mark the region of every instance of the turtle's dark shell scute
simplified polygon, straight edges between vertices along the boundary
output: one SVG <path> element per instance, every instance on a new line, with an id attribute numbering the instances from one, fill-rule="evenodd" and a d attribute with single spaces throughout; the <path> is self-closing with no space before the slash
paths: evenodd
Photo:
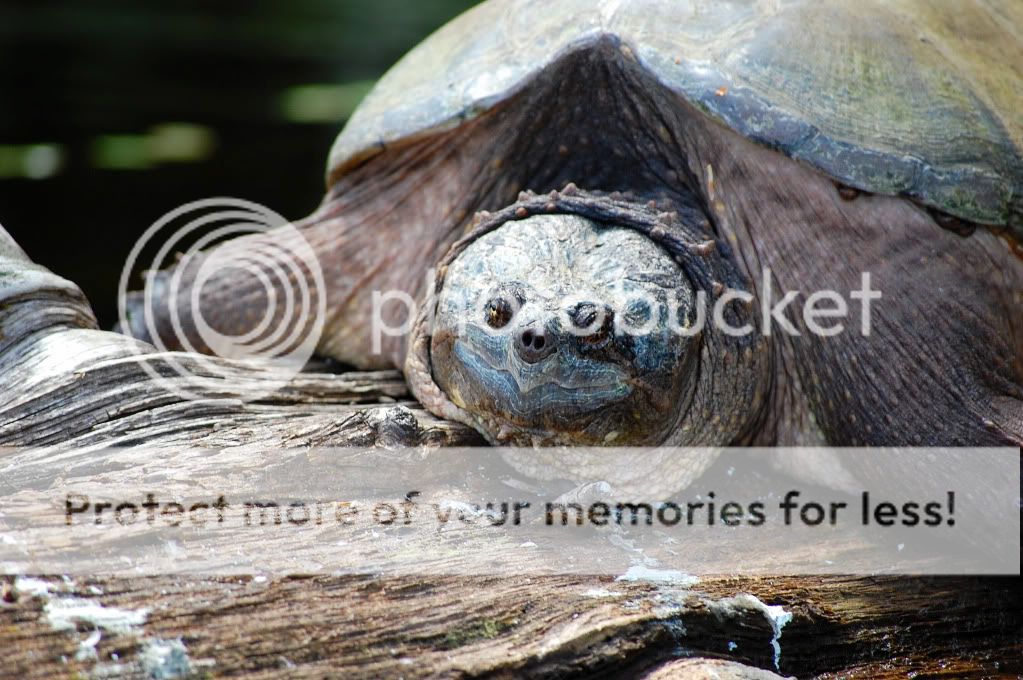
<path id="1" fill-rule="evenodd" d="M 331 178 L 401 140 L 456 127 L 528 87 L 534 76 L 567 52 L 590 47 L 609 35 L 620 42 L 624 53 L 689 102 L 746 137 L 808 163 L 843 184 L 874 193 L 904 195 L 946 213 L 974 222 L 1011 226 L 1023 235 L 1023 6 L 1014 0 L 985 0 L 971 4 L 950 0 L 761 0 L 708 2 L 695 0 L 490 0 L 453 21 L 410 53 L 375 87 L 336 142 L 330 157 Z"/>

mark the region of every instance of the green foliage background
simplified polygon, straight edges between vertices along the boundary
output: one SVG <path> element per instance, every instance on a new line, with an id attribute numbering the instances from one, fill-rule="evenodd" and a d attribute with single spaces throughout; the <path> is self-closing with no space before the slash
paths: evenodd
<path id="1" fill-rule="evenodd" d="M 0 5 L 0 221 L 33 259 L 80 283 L 106 326 L 114 322 L 116 281 L 122 264 L 135 239 L 160 216 L 185 202 L 212 196 L 233 196 L 263 203 L 291 219 L 306 215 L 322 197 L 325 160 L 330 144 L 365 90 L 397 59 L 436 28 L 475 3 L 470 0 L 188 0 L 145 2 L 135 0 L 4 0 Z"/>

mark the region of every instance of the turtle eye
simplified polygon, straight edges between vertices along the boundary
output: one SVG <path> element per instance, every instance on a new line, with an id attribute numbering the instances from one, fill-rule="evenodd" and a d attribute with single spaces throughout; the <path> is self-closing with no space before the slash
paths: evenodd
<path id="1" fill-rule="evenodd" d="M 581 344 L 585 347 L 601 347 L 606 343 L 612 334 L 614 326 L 614 315 L 613 310 L 606 306 L 602 306 L 589 302 L 582 302 L 568 310 L 568 316 L 574 327 L 575 334 L 579 336 Z"/>
<path id="2" fill-rule="evenodd" d="M 484 307 L 484 319 L 488 326 L 494 329 L 499 329 L 503 328 L 509 324 L 514 314 L 513 306 L 503 297 L 496 297 L 489 300 Z"/>

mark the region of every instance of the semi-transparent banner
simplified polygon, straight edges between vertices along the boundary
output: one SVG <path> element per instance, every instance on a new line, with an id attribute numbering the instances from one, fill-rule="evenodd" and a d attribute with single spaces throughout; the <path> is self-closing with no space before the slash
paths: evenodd
<path id="1" fill-rule="evenodd" d="M 495 449 L 269 449 L 241 446 L 227 449 L 144 448 L 7 450 L 0 453 L 0 573 L 117 576 L 200 574 L 542 575 L 580 573 L 681 582 L 703 574 L 789 575 L 824 574 L 1020 574 L 1020 450 L 1014 448 L 816 449 Z"/>

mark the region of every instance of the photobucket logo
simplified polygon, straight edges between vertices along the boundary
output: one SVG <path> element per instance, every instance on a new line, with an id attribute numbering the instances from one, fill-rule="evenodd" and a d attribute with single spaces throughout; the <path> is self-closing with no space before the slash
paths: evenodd
<path id="1" fill-rule="evenodd" d="M 240 199 L 221 197 L 191 202 L 163 216 L 146 231 L 130 252 L 120 278 L 118 302 L 121 328 L 143 328 L 158 350 L 167 351 L 168 343 L 194 354 L 168 354 L 164 359 L 172 374 L 157 370 L 150 361 L 141 364 L 150 377 L 178 395 L 189 399 L 208 398 L 210 390 L 249 400 L 261 398 L 280 389 L 299 373 L 312 355 L 323 330 L 326 308 L 324 277 L 316 254 L 300 232 L 282 216 L 262 205 Z M 219 310 L 203 308 L 203 288 L 211 284 L 223 286 L 225 281 L 246 282 L 247 299 L 258 299 L 265 303 L 248 310 L 252 315 L 244 330 L 234 333 L 217 330 L 204 313 Z M 127 295 L 131 274 L 144 268 L 144 286 L 141 294 Z M 257 362 L 261 371 L 243 370 L 229 362 L 212 360 L 209 356 Z M 139 260 L 144 249 L 160 244 L 152 261 L 140 267 Z M 131 305 L 129 318 L 129 299 L 143 303 Z M 244 236 L 243 243 L 231 240 Z"/>
<path id="2" fill-rule="evenodd" d="M 516 285 L 499 285 L 487 290 L 445 291 L 437 314 L 427 320 L 432 332 L 440 318 L 445 330 L 463 337 L 471 328 L 495 335 L 528 332 L 541 335 L 553 328 L 560 334 L 598 339 L 614 335 L 646 336 L 655 333 L 669 332 L 688 337 L 698 335 L 710 326 L 727 336 L 742 337 L 752 334 L 831 337 L 852 331 L 857 325 L 860 336 L 870 337 L 873 326 L 873 303 L 884 296 L 873 288 L 870 272 L 861 273 L 860 286 L 844 293 L 826 288 L 807 295 L 799 291 L 778 291 L 771 270 L 764 268 L 757 296 L 749 291 L 725 288 L 713 295 L 701 289 L 692 295 L 662 290 L 656 295 L 644 290 L 577 291 L 559 297 L 533 287 L 524 295 Z M 403 290 L 373 291 L 371 332 L 373 352 L 381 352 L 384 337 L 405 336 L 410 332 L 419 307 L 416 300 Z M 729 312 L 738 307 L 744 311 L 740 316 Z M 427 286 L 435 273 L 427 272 Z"/>

